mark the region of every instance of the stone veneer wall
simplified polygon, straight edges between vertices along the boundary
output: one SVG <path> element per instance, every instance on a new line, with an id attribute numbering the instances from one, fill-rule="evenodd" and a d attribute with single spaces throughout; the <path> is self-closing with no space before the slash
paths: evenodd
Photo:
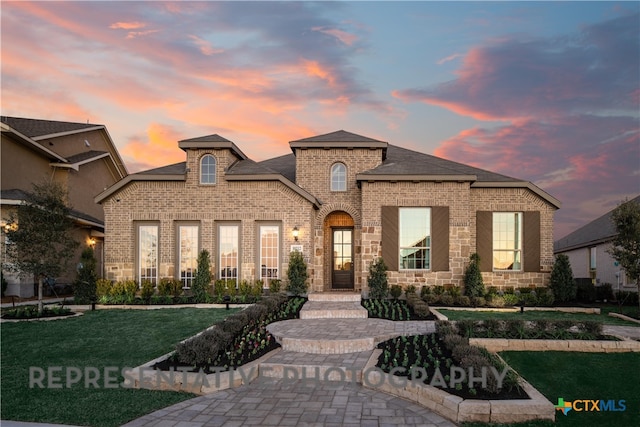
<path id="1" fill-rule="evenodd" d="M 290 248 L 294 244 L 302 244 L 307 261 L 311 253 L 313 235 L 307 230 L 313 230 L 315 210 L 309 202 L 280 182 L 227 182 L 223 176 L 223 170 L 236 158 L 227 150 L 188 150 L 187 166 L 190 170 L 185 181 L 135 181 L 103 202 L 105 213 L 105 266 L 106 278 L 113 280 L 136 279 L 136 223 L 143 221 L 156 222 L 159 226 L 159 277 L 174 277 L 177 262 L 176 239 L 176 227 L 179 222 L 200 223 L 199 250 L 206 249 L 211 253 L 212 270 L 217 278 L 217 224 L 223 221 L 237 222 L 240 226 L 240 279 L 256 280 L 258 249 L 255 242 L 259 222 L 280 223 L 280 277 L 285 279 Z M 199 185 L 199 158 L 206 153 L 214 154 L 217 161 L 217 183 L 213 185 Z M 301 230 L 298 243 L 293 240 L 292 230 L 295 225 Z"/>
<path id="2" fill-rule="evenodd" d="M 541 272 L 482 273 L 486 286 L 513 287 L 543 286 L 548 285 L 550 270 L 553 263 L 553 216 L 555 208 L 527 189 L 471 188 L 467 182 L 362 182 L 362 259 L 360 275 L 366 278 L 369 265 L 376 258 L 381 256 L 381 210 L 382 206 L 398 206 L 402 207 L 423 206 L 449 206 L 449 271 L 424 272 L 414 271 L 388 271 L 389 284 L 414 284 L 419 287 L 423 285 L 438 285 L 453 284 L 462 286 L 464 270 L 468 264 L 470 254 L 476 251 L 476 235 L 475 231 L 477 211 L 540 211 L 541 235 Z"/>

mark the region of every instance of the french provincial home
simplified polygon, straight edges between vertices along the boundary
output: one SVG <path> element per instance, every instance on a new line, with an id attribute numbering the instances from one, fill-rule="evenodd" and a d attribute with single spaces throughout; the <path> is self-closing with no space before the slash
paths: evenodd
<path id="1" fill-rule="evenodd" d="M 186 155 L 186 161 L 129 175 L 100 194 L 94 200 L 105 208 L 105 272 L 108 279 L 158 280 L 164 277 L 177 277 L 188 287 L 193 279 L 198 253 L 205 248 L 210 253 L 215 280 L 263 280 L 265 288 L 273 278 L 285 279 L 290 251 L 301 250 L 308 264 L 310 292 L 341 290 L 366 291 L 369 264 L 381 256 L 387 265 L 390 285 L 460 285 L 471 253 L 478 252 L 485 282 L 494 286 L 547 286 L 553 261 L 553 217 L 561 202 L 531 183 L 415 151 L 342 130 L 289 142 L 292 153 L 259 162 L 251 160 L 238 145 L 216 134 L 177 142 Z"/>

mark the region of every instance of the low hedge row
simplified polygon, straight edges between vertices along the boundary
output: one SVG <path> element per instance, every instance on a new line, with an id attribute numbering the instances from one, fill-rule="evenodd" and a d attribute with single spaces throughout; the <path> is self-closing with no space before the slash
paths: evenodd
<path id="1" fill-rule="evenodd" d="M 502 320 L 488 319 L 483 321 L 467 320 L 456 321 L 456 330 L 462 336 L 472 338 L 496 338 L 519 339 L 583 339 L 588 340 L 603 339 L 603 324 L 597 321 L 545 320 L 526 321 L 519 319 Z"/>

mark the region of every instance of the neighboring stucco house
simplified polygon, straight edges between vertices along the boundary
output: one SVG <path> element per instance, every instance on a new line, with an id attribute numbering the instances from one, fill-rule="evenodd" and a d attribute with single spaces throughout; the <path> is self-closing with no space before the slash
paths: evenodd
<path id="1" fill-rule="evenodd" d="M 189 286 L 200 249 L 210 251 L 215 279 L 264 280 L 266 287 L 271 278 L 285 278 L 289 254 L 294 248 L 302 251 L 308 263 L 310 291 L 365 290 L 370 262 L 382 256 L 388 266 L 389 284 L 461 285 L 470 254 L 477 251 L 482 257 L 481 265 L 486 283 L 497 286 L 546 286 L 553 261 L 553 216 L 560 202 L 531 183 L 399 147 L 344 131 L 289 142 L 293 153 L 260 162 L 251 161 L 236 144 L 216 134 L 182 141 L 177 144 L 186 154 L 186 161 L 130 175 L 96 197 L 105 210 L 105 270 L 108 279 L 156 280 L 163 277 L 177 277 Z"/>
<path id="2" fill-rule="evenodd" d="M 68 193 L 69 203 L 76 228 L 71 237 L 80 242 L 76 259 L 71 262 L 69 270 L 57 279 L 59 283 L 70 283 L 75 279 L 77 263 L 81 252 L 89 244 L 94 245 L 99 267 L 97 273 L 102 274 L 104 225 L 104 213 L 101 205 L 94 203 L 94 197 L 126 176 L 128 172 L 105 126 L 96 124 L 64 122 L 2 116 L 0 120 L 1 132 L 1 207 L 2 229 L 8 226 L 7 220 L 10 211 L 25 200 L 26 192 L 32 191 L 33 184 L 51 180 L 61 183 Z M 6 294 L 27 297 L 34 295 L 34 277 L 21 277 L 8 271 L 5 247 L 7 243 L 6 234 L 2 240 L 3 275 L 10 283 Z"/>
<path id="3" fill-rule="evenodd" d="M 554 253 L 559 254 L 566 254 L 569 258 L 572 268 L 573 274 L 576 279 L 589 278 L 597 285 L 608 283 L 612 285 L 614 291 L 618 290 L 633 291 L 637 289 L 635 283 L 629 280 L 624 271 L 607 252 L 611 245 L 616 233 L 614 225 L 611 219 L 613 209 L 600 217 L 581 227 L 554 243 Z M 640 205 L 640 196 L 629 201 Z"/>

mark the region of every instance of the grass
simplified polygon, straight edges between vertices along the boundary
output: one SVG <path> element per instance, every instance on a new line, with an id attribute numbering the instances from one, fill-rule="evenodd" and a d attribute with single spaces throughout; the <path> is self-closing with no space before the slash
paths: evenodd
<path id="1" fill-rule="evenodd" d="M 632 326 L 638 326 L 638 324 L 617 318 L 611 317 L 604 313 L 599 314 L 577 313 L 569 313 L 557 311 L 527 311 L 525 307 L 525 312 L 521 313 L 518 311 L 509 312 L 487 311 L 457 310 L 438 309 L 438 311 L 448 317 L 448 319 L 453 321 L 466 319 L 473 320 L 477 320 L 496 319 L 500 320 L 519 319 L 528 321 L 545 319 L 550 320 L 597 321 L 609 325 Z"/>
<path id="2" fill-rule="evenodd" d="M 202 330 L 238 310 L 181 308 L 177 309 L 137 310 L 102 310 L 86 312 L 84 316 L 61 320 L 41 322 L 2 323 L 1 330 L 2 334 L 0 392 L 2 396 L 2 419 L 10 420 L 98 426 L 117 426 L 153 411 L 193 397 L 186 393 L 118 388 L 85 388 L 83 384 L 61 389 L 51 389 L 29 388 L 29 367 L 37 367 L 45 369 L 49 367 L 76 367 L 83 371 L 85 367 L 97 367 L 101 373 L 100 386 L 104 385 L 103 368 L 108 367 L 118 367 L 118 372 L 123 368 L 137 366 L 173 350 L 176 343 Z M 62 377 L 62 385 L 66 382 L 63 374 L 56 374 Z"/>
<path id="3" fill-rule="evenodd" d="M 507 363 L 551 401 L 555 405 L 560 397 L 567 401 L 587 399 L 599 400 L 626 400 L 626 412 L 581 412 L 571 411 L 565 416 L 560 412 L 556 412 L 556 424 L 540 422 L 517 425 L 570 427 L 575 426 L 640 426 L 640 361 L 640 353 L 584 353 L 562 352 L 504 352 L 500 354 Z"/>

